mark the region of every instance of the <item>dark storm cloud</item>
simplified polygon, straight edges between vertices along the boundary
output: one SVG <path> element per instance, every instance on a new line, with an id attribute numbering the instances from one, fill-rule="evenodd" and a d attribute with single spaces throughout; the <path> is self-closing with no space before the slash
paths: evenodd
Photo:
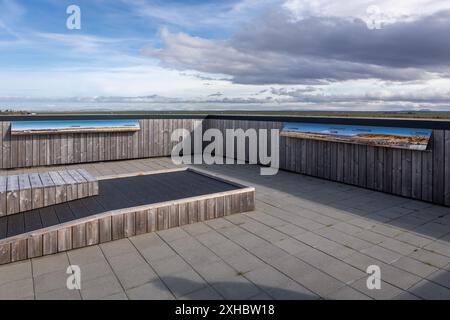
<path id="1" fill-rule="evenodd" d="M 230 75 L 234 83 L 249 84 L 317 84 L 329 82 L 371 78 L 403 82 L 428 79 L 440 73 L 444 76 L 449 73 L 450 67 L 450 11 L 443 11 L 417 20 L 397 22 L 376 30 L 369 29 L 364 21 L 357 19 L 348 19 L 333 17 L 311 17 L 296 21 L 284 10 L 275 10 L 263 17 L 245 25 L 235 37 L 226 41 L 209 40 L 190 36 L 186 34 L 175 34 L 165 31 L 161 34 L 165 46 L 161 49 L 147 48 L 143 53 L 159 58 L 163 65 L 179 69 L 187 69 L 210 73 Z"/>

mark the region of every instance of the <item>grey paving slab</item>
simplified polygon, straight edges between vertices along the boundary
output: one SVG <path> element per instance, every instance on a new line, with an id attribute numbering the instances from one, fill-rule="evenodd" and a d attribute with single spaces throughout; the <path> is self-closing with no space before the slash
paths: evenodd
<path id="1" fill-rule="evenodd" d="M 394 262 L 399 259 L 402 255 L 395 252 L 391 250 L 384 248 L 380 246 L 377 245 L 360 251 L 363 253 L 369 256 L 389 264 Z"/>
<path id="2" fill-rule="evenodd" d="M 74 264 L 80 266 L 81 278 L 82 283 L 85 281 L 87 281 L 101 277 L 113 274 L 113 270 L 106 259 L 102 259 L 104 260 L 93 260 L 93 263 L 78 264 Z"/>
<path id="3" fill-rule="evenodd" d="M 158 278 L 157 274 L 153 271 L 151 267 L 145 264 L 135 267 L 129 268 L 117 271 L 115 273 L 117 277 L 123 288 L 127 290 L 136 287 L 140 286 L 146 283 L 157 279 Z"/>
<path id="4" fill-rule="evenodd" d="M 330 294 L 327 298 L 327 299 L 334 300 L 369 300 L 373 299 L 364 294 L 349 286 L 345 286 Z"/>
<path id="5" fill-rule="evenodd" d="M 11 300 L 24 299 L 29 298 L 34 296 L 33 283 L 31 278 L 24 279 L 8 282 L 0 286 L 0 300 Z"/>
<path id="6" fill-rule="evenodd" d="M 184 226 L 157 233 L 147 234 L 55 255 L 0 267 L 0 297 L 28 299 L 118 299 L 206 299 L 210 298 L 281 299 L 367 299 L 412 299 L 447 298 L 449 288 L 450 252 L 450 209 L 332 182 L 281 171 L 278 175 L 269 178 L 260 176 L 258 167 L 249 165 L 232 166 L 199 166 L 217 175 L 256 187 L 256 211 Z M 158 158 L 72 166 L 63 169 L 84 168 L 96 176 L 153 170 L 174 167 L 169 158 Z M 67 276 L 65 272 L 69 264 L 79 265 L 82 272 L 82 292 L 70 291 L 63 287 Z M 381 290 L 368 290 L 365 284 L 367 278 L 366 267 L 377 263 L 381 268 L 383 281 Z"/>
<path id="7" fill-rule="evenodd" d="M 237 300 L 250 298 L 260 293 L 261 291 L 258 287 L 245 278 L 241 276 L 234 276 L 234 277 L 223 279 L 223 280 L 211 283 L 209 284 L 216 290 L 226 299 L 233 299 Z"/>
<path id="8" fill-rule="evenodd" d="M 223 298 L 218 292 L 211 287 L 207 286 L 202 288 L 198 290 L 185 295 L 179 298 L 181 300 L 222 300 Z"/>
<path id="9" fill-rule="evenodd" d="M 159 276 L 163 276 L 170 275 L 192 269 L 191 267 L 182 257 L 175 255 L 176 256 L 171 256 L 165 259 L 161 259 L 154 262 L 149 263 Z"/>
<path id="10" fill-rule="evenodd" d="M 374 299 L 379 300 L 390 300 L 403 293 L 404 291 L 382 280 L 380 289 L 368 289 L 367 284 L 367 278 L 363 278 L 351 284 L 350 286 L 368 296 Z"/>
<path id="11" fill-rule="evenodd" d="M 161 279 L 164 283 L 176 297 L 180 297 L 188 294 L 198 290 L 202 288 L 206 287 L 207 283 L 193 270 L 186 270 L 181 272 L 166 276 L 161 277 Z"/>
<path id="12" fill-rule="evenodd" d="M 410 289 L 409 292 L 424 299 L 441 300 L 450 300 L 450 290 L 447 288 L 439 285 L 429 280 L 424 279 Z"/>
<path id="13" fill-rule="evenodd" d="M 69 275 L 65 271 L 58 271 L 50 273 L 46 273 L 38 276 L 34 278 L 34 289 L 36 293 L 43 293 L 51 291 L 58 289 L 67 288 L 66 282 Z"/>
<path id="14" fill-rule="evenodd" d="M 66 271 L 70 263 L 66 253 L 61 253 L 53 255 L 39 258 L 31 259 L 32 264 L 33 276 L 38 276 L 47 273 L 58 271 Z"/>
<path id="15" fill-rule="evenodd" d="M 160 279 L 158 279 L 127 291 L 127 296 L 132 300 L 170 300 L 175 299 L 173 295 Z"/>
<path id="16" fill-rule="evenodd" d="M 417 249 L 419 250 L 415 251 L 409 255 L 410 257 L 435 267 L 442 268 L 449 264 L 450 262 L 450 258 L 424 249 Z"/>
<path id="17" fill-rule="evenodd" d="M 1 272 L 0 273 L 0 286 L 6 283 L 33 277 L 32 276 L 31 262 L 29 259 L 28 261 L 24 261 L 3 266 L 0 267 Z"/>
<path id="18" fill-rule="evenodd" d="M 401 258 L 394 262 L 392 265 L 409 272 L 417 275 L 424 278 L 437 271 L 439 269 L 429 264 L 419 261 L 409 257 L 401 257 Z"/>
<path id="19" fill-rule="evenodd" d="M 119 293 L 123 292 L 123 289 L 120 284 L 118 280 L 112 275 L 108 275 L 102 277 L 87 281 L 83 283 L 81 289 L 81 295 L 83 299 L 90 300 L 100 299 L 106 297 Z"/>

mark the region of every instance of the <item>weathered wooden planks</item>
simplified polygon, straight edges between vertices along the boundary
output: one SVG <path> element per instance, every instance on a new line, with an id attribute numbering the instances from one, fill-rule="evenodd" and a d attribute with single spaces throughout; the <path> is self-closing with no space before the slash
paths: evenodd
<path id="1" fill-rule="evenodd" d="M 349 145 L 333 142 L 325 143 L 321 141 L 280 137 L 280 168 L 291 171 L 389 193 L 450 206 L 450 131 L 444 130 L 433 130 L 433 135 L 427 151 L 417 151 L 359 145 Z M 245 130 L 252 128 L 256 129 L 281 128 L 283 124 L 279 122 L 249 121 L 206 119 L 204 129 L 217 128 L 225 135 L 224 146 L 232 144 L 226 138 L 225 132 L 227 129 L 238 128 Z"/>
<path id="2" fill-rule="evenodd" d="M 149 205 L 116 210 L 70 221 L 35 231 L 0 240 L 0 264 L 5 264 L 26 259 L 47 255 L 133 236 L 139 234 L 147 233 L 177 227 L 183 225 L 221 217 L 234 213 L 238 213 L 255 210 L 255 189 L 240 186 L 234 190 L 164 202 Z M 200 172 L 199 174 L 209 176 Z"/>
<path id="3" fill-rule="evenodd" d="M 450 170 L 448 131 L 442 130 L 434 130 L 429 150 L 425 152 L 414 151 L 408 152 L 387 148 L 380 148 L 358 145 L 346 147 L 341 143 L 327 143 L 310 140 L 280 138 L 280 168 L 288 170 L 380 191 L 441 204 L 450 205 L 450 180 L 448 174 Z M 203 120 L 195 119 L 140 119 L 141 130 L 133 134 L 111 133 L 82 135 L 78 137 L 74 134 L 62 135 L 32 136 L 30 140 L 12 139 L 10 135 L 10 122 L 4 121 L 1 125 L 0 144 L 2 148 L 0 166 L 4 168 L 14 168 L 22 166 L 52 165 L 58 164 L 165 156 L 171 148 L 167 148 L 166 143 L 170 144 L 169 135 L 171 129 L 184 128 L 191 130 Z M 282 128 L 283 122 L 247 121 L 224 119 L 207 119 L 203 121 L 203 130 L 216 127 L 224 133 L 226 129 L 241 128 L 245 130 L 250 128 L 261 129 Z M 224 148 L 231 142 L 224 140 Z M 73 155 L 79 148 L 80 156 Z M 267 137 L 267 144 L 270 149 L 270 139 Z M 246 148 L 245 153 L 247 158 L 248 151 Z"/>
<path id="4" fill-rule="evenodd" d="M 139 119 L 141 130 L 136 132 L 67 134 L 45 135 L 34 135 L 19 137 L 10 135 L 11 122 L 7 121 L 0 122 L 0 168 L 4 169 L 15 168 L 91 162 L 164 156 L 169 156 L 172 149 L 172 143 L 170 138 L 172 131 L 178 128 L 185 128 L 190 130 L 203 121 L 198 119 Z"/>
<path id="5" fill-rule="evenodd" d="M 99 192 L 97 179 L 91 175 L 86 170 L 80 169 L 78 170 L 58 171 L 7 176 L 0 177 L 0 216 L 10 215 L 28 211 L 94 195 L 98 195 Z"/>

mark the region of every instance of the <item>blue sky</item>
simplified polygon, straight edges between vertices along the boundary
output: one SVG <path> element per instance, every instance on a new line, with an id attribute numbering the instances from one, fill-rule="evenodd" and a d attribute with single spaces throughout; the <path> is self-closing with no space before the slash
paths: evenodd
<path id="1" fill-rule="evenodd" d="M 159 107 L 196 109 L 209 107 L 231 109 L 236 108 L 360 110 L 450 109 L 450 45 L 445 41 L 450 25 L 450 3 L 436 0 L 386 1 L 350 0 L 343 6 L 332 0 L 224 0 L 220 1 L 178 0 L 71 0 L 0 0 L 0 108 L 19 106 L 31 101 L 41 106 L 63 103 L 83 103 L 87 106 L 137 103 L 141 109 Z M 81 8 L 81 30 L 68 30 L 66 8 L 73 3 Z"/>

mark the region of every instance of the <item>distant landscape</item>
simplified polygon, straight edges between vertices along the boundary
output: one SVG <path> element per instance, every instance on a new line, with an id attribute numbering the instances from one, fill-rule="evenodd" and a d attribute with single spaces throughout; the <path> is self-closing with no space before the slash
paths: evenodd
<path id="1" fill-rule="evenodd" d="M 383 134 L 361 134 L 349 136 L 347 135 L 334 135 L 311 133 L 289 132 L 281 132 L 282 136 L 295 138 L 320 140 L 324 141 L 339 142 L 368 145 L 397 148 L 416 150 L 425 150 L 427 146 L 429 139 L 425 137 Z"/>
<path id="2" fill-rule="evenodd" d="M 100 111 L 78 112 L 46 112 L 18 111 L 0 111 L 0 115 L 81 115 L 103 114 L 144 115 L 173 114 L 186 115 L 242 115 L 295 116 L 318 117 L 337 117 L 360 118 L 395 118 L 418 119 L 450 120 L 450 111 L 404 111 L 398 112 L 394 111 L 390 112 L 384 111 L 302 111 L 235 111 L 231 110 L 227 111 L 212 110 L 208 111 L 186 111 L 172 110 L 164 111 L 160 110 L 154 111 Z"/>

